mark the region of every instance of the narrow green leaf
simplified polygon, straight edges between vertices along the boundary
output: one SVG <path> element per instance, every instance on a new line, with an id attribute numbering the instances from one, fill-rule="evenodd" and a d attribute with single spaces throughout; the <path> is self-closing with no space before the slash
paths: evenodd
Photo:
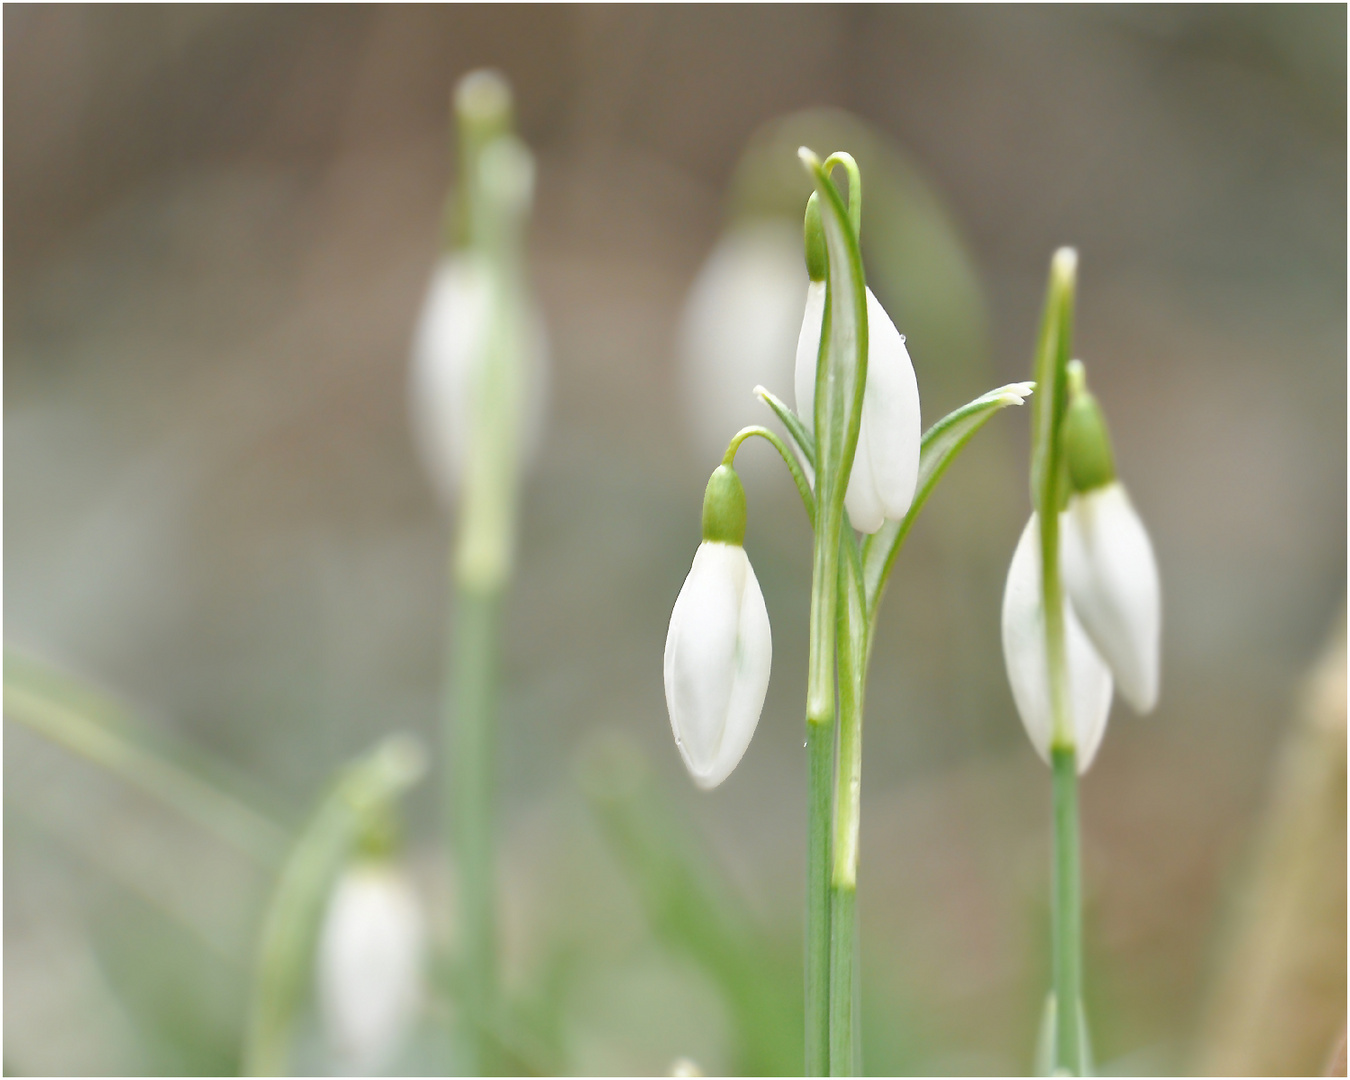
<path id="1" fill-rule="evenodd" d="M 794 444 L 807 466 L 814 470 L 815 456 L 815 446 L 814 437 L 794 411 L 775 395 L 763 386 L 755 386 L 754 393 L 758 396 L 773 410 L 783 424 Z"/>
<path id="2" fill-rule="evenodd" d="M 954 411 L 932 426 L 922 437 L 919 470 L 914 499 L 904 519 L 898 522 L 886 521 L 878 532 L 869 537 L 863 546 L 862 559 L 869 625 L 875 625 L 879 602 L 897 555 L 910 529 L 945 470 L 974 435 L 993 414 L 1009 405 L 1019 405 L 1031 394 L 1035 383 L 1021 382 L 1006 385 L 986 393 Z"/>
<path id="3" fill-rule="evenodd" d="M 615 734 L 593 744 L 585 758 L 581 778 L 586 798 L 608 847 L 632 885 L 654 934 L 667 948 L 696 962 L 720 987 L 735 1019 L 737 1048 L 736 1071 L 742 1075 L 786 1075 L 799 1069 L 802 1049 L 800 984 L 790 973 L 729 880 L 664 795 L 639 749 Z"/>
<path id="4" fill-rule="evenodd" d="M 76 678 L 6 648 L 4 659 L 4 715 L 117 777 L 267 866 L 279 865 L 289 839 L 284 829 L 186 761 L 182 752 L 172 753 L 150 736 L 123 706 Z"/>

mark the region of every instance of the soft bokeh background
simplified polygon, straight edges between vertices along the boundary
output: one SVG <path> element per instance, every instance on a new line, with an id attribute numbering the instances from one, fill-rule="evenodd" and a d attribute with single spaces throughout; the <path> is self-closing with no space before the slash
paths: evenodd
<path id="1" fill-rule="evenodd" d="M 594 804 L 609 797 L 594 760 L 644 761 L 658 814 L 707 853 L 793 978 L 801 924 L 808 531 L 787 479 L 764 467 L 751 478 L 748 544 L 775 628 L 775 672 L 757 738 L 731 781 L 708 796 L 692 790 L 668 734 L 660 661 L 669 611 L 698 540 L 701 488 L 715 459 L 690 408 L 677 345 L 685 296 L 737 205 L 737 164 L 762 123 L 810 106 L 850 109 L 907 161 L 972 276 L 964 339 L 908 330 L 928 422 L 988 386 L 1026 377 L 1048 257 L 1063 242 L 1081 251 L 1077 349 L 1111 418 L 1121 472 L 1154 536 L 1165 588 L 1164 683 L 1158 714 L 1139 721 L 1120 706 L 1084 791 L 1089 1005 L 1105 1070 L 1167 1073 L 1209 1067 L 1235 962 L 1264 817 L 1302 700 L 1340 711 L 1340 833 L 1332 836 L 1328 935 L 1299 945 L 1321 966 L 1267 1070 L 1318 1070 L 1345 1015 L 1344 688 L 1308 698 L 1304 678 L 1344 609 L 1346 554 L 1346 16 L 1343 8 L 1022 9 L 841 7 L 57 8 L 7 5 L 4 14 L 4 640 L 115 692 L 159 730 L 226 767 L 284 822 L 297 822 L 339 765 L 392 729 L 437 739 L 449 533 L 408 434 L 406 360 L 450 180 L 449 89 L 471 67 L 497 65 L 516 86 L 520 131 L 539 159 L 531 270 L 555 353 L 548 434 L 524 499 L 519 576 L 508 611 L 500 811 L 507 981 L 549 1032 L 546 1069 L 659 1073 L 684 1054 L 711 1072 L 735 1068 L 736 1026 L 722 986 L 651 923 Z M 1025 411 L 996 417 L 932 500 L 892 580 L 869 689 L 861 890 L 870 1071 L 999 1072 L 1027 1070 L 1045 981 L 1048 778 L 1021 732 L 1004 679 L 997 629 L 1003 574 L 1027 511 Z M 9 723 L 5 726 L 5 1070 L 19 1073 L 233 1070 L 265 873 L 85 764 Z M 437 840 L 436 777 L 409 802 L 411 859 L 444 928 L 451 887 Z M 888 298 L 902 329 L 913 292 Z M 435 1069 L 430 1049 L 406 1067 Z"/>

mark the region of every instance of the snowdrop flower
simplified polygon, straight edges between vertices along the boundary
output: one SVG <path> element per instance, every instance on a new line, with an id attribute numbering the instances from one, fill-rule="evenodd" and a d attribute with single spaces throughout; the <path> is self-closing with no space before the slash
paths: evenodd
<path id="1" fill-rule="evenodd" d="M 1063 422 L 1064 448 L 1073 490 L 1061 519 L 1061 573 L 1066 592 L 1089 637 L 1111 668 L 1123 696 L 1138 713 L 1148 713 L 1156 705 L 1159 689 L 1161 615 L 1159 574 L 1149 536 L 1116 474 L 1104 419 L 1097 401 L 1086 389 L 1082 363 L 1075 360 L 1069 367 L 1070 402 Z"/>
<path id="2" fill-rule="evenodd" d="M 1043 606 L 1039 516 L 1033 512 L 1019 539 L 1008 574 L 1002 608 L 1002 637 L 1006 669 L 1017 709 L 1036 752 L 1049 764 L 1053 731 Z M 1079 774 L 1085 772 L 1092 762 L 1105 730 L 1113 689 L 1111 671 L 1099 655 L 1066 598 L 1064 605 L 1065 648 L 1070 705 Z"/>
<path id="3" fill-rule="evenodd" d="M 672 611 L 664 657 L 664 681 L 667 706 L 677 747 L 696 785 L 710 790 L 724 781 L 743 757 L 757 726 L 768 686 L 772 651 L 770 625 L 762 593 L 743 546 L 746 518 L 744 490 L 734 469 L 724 464 L 714 471 L 706 489 L 703 513 L 703 538 Z"/>
<path id="4" fill-rule="evenodd" d="M 758 422 L 760 404 L 749 391 L 758 384 L 775 387 L 790 380 L 806 282 L 802 273 L 800 232 L 788 220 L 763 218 L 735 224 L 723 234 L 699 271 L 687 296 L 680 324 L 677 348 L 688 422 L 695 447 L 711 456 L 723 452 L 727 432 Z M 772 464 L 769 455 L 750 455 L 738 468 L 767 472 Z"/>
<path id="5" fill-rule="evenodd" d="M 340 876 L 330 900 L 319 943 L 318 990 L 327 1037 L 338 1059 L 355 1074 L 372 1074 L 389 1064 L 421 1003 L 424 927 L 421 905 L 411 882 L 389 860 L 367 858 L 353 864 Z"/>
<path id="6" fill-rule="evenodd" d="M 469 451 L 477 372 L 485 352 L 491 303 L 489 273 L 481 257 L 466 250 L 443 256 L 433 273 L 413 341 L 410 406 L 418 450 L 441 499 L 449 507 L 456 503 Z M 525 415 L 520 426 L 522 460 L 531 462 L 541 440 L 546 405 L 549 347 L 542 315 L 532 310 L 526 376 Z"/>
<path id="7" fill-rule="evenodd" d="M 921 430 L 919 392 L 913 366 L 903 338 L 869 287 L 867 291 L 868 359 L 860 429 L 845 502 L 851 525 L 865 533 L 875 533 L 886 519 L 902 520 L 912 503 L 918 475 Z M 812 232 L 819 233 L 819 211 L 814 194 L 807 210 L 807 258 L 810 281 L 797 349 L 794 384 L 798 414 L 813 430 L 815 385 L 826 296 L 826 259 L 822 232 L 817 244 Z"/>

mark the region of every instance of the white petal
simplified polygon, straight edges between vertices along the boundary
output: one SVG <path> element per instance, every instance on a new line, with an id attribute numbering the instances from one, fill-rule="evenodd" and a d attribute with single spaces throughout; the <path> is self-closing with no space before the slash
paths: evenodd
<path id="1" fill-rule="evenodd" d="M 1121 693 L 1138 713 L 1150 712 L 1156 704 L 1159 686 L 1160 648 L 1160 585 L 1156 561 L 1146 530 L 1119 481 L 1084 494 L 1073 496 L 1061 518 L 1063 580 L 1070 599 L 1093 643 L 1112 668 Z"/>
<path id="2" fill-rule="evenodd" d="M 1002 609 L 1002 631 L 1005 663 L 1016 707 L 1033 745 L 1044 760 L 1049 761 L 1053 728 L 1050 701 L 1041 588 L 1041 566 L 1038 516 L 1033 513 L 1017 544 L 1009 571 Z M 1112 693 L 1111 672 L 1092 645 L 1071 607 L 1066 601 L 1064 615 L 1070 704 L 1074 726 L 1079 773 L 1086 771 L 1093 760 L 1105 730 Z"/>
<path id="3" fill-rule="evenodd" d="M 779 390 L 792 379 L 793 350 L 806 287 L 800 226 L 778 219 L 757 219 L 728 228 L 706 260 L 688 292 L 679 328 L 677 352 L 687 422 L 695 446 L 705 457 L 720 459 L 730 434 L 745 426 L 763 422 L 763 405 L 751 392 L 758 383 Z M 738 472 L 779 469 L 770 451 L 744 455 L 737 463 Z"/>
<path id="4" fill-rule="evenodd" d="M 419 898 L 407 878 L 390 865 L 366 862 L 349 868 L 339 879 L 330 901 L 319 943 L 319 996 L 328 1039 L 343 1062 L 356 1073 L 373 1073 L 389 1063 L 421 1003 L 424 926 Z"/>
<path id="5" fill-rule="evenodd" d="M 433 273 L 413 340 L 410 391 L 411 420 L 420 455 L 444 504 L 455 504 L 467 456 L 473 417 L 473 381 L 477 362 L 481 359 L 489 314 L 489 282 L 481 261 L 470 254 L 459 253 L 441 258 Z M 530 348 L 526 361 L 527 390 L 523 406 L 521 452 L 526 465 L 533 459 L 541 439 L 548 394 L 549 348 L 545 326 L 539 312 L 533 311 Z"/>
<path id="6" fill-rule="evenodd" d="M 866 533 L 875 533 L 885 519 L 902 519 L 912 503 L 918 472 L 921 426 L 917 381 L 903 339 L 869 287 L 867 291 L 869 344 L 867 378 L 858 445 L 845 503 L 853 526 Z M 795 385 L 798 415 L 810 426 L 814 423 L 813 408 L 815 379 L 825 298 L 825 282 L 812 282 L 809 289 L 797 354 Z"/>
<path id="7" fill-rule="evenodd" d="M 921 432 L 920 403 L 916 377 L 904 340 L 869 288 L 867 293 L 868 313 L 869 357 L 862 426 L 867 432 L 867 451 L 873 483 L 886 519 L 901 520 L 912 503 L 918 474 Z"/>
<path id="8" fill-rule="evenodd" d="M 845 495 L 845 504 L 852 527 L 865 533 L 875 533 L 885 521 L 885 508 L 877 490 L 873 469 L 873 458 L 869 446 L 872 433 L 867 424 L 866 393 L 863 417 L 848 486 Z"/>
<path id="9" fill-rule="evenodd" d="M 743 547 L 715 542 L 701 543 L 672 613 L 666 645 L 664 671 L 667 706 L 678 749 L 693 779 L 704 789 L 716 787 L 731 773 L 747 748 L 756 728 L 767 689 L 771 659 L 771 642 L 767 611 L 756 579 Z"/>
<path id="10" fill-rule="evenodd" d="M 827 290 L 826 282 L 813 282 L 808 284 L 802 324 L 798 340 L 794 373 L 794 388 L 798 415 L 814 434 L 814 392 Z"/>

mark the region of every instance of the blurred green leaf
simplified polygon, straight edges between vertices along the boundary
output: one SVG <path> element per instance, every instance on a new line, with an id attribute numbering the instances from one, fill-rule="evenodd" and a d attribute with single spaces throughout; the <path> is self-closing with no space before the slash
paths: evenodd
<path id="1" fill-rule="evenodd" d="M 637 749 L 616 737 L 590 748 L 583 771 L 583 787 L 609 847 L 633 884 L 654 933 L 668 947 L 691 958 L 711 976 L 722 991 L 736 1021 L 739 1044 L 737 1071 L 746 1075 L 798 1075 L 803 1054 L 801 980 L 797 957 L 777 954 L 706 851 L 694 839 L 660 791 Z"/>

